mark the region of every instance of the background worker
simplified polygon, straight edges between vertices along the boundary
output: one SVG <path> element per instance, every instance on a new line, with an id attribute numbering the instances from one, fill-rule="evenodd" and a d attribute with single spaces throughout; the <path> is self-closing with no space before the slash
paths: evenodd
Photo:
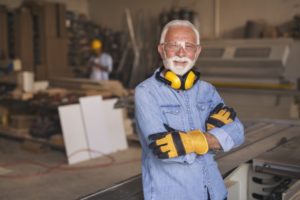
<path id="1" fill-rule="evenodd" d="M 103 42 L 98 39 L 94 39 L 91 44 L 91 47 L 94 55 L 93 55 L 89 61 L 89 66 L 91 69 L 90 78 L 93 80 L 107 80 L 109 79 L 109 75 L 112 71 L 113 67 L 113 60 L 111 56 L 107 53 L 103 52 Z"/>
<path id="2" fill-rule="evenodd" d="M 201 51 L 199 31 L 189 21 L 181 20 L 173 20 L 164 27 L 158 47 L 158 51 L 163 61 L 164 66 L 159 68 L 152 76 L 137 86 L 135 92 L 135 117 L 142 147 L 142 175 L 144 200 L 224 200 L 227 196 L 227 191 L 220 172 L 214 159 L 215 151 L 222 151 L 226 152 L 242 144 L 244 140 L 244 127 L 235 115 L 233 110 L 225 106 L 223 101 L 213 85 L 200 79 L 200 73 L 192 69 Z"/>

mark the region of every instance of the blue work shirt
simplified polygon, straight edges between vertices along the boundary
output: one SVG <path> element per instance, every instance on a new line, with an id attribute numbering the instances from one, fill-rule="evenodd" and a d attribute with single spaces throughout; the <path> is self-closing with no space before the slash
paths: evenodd
<path id="1" fill-rule="evenodd" d="M 142 175 L 144 198 L 146 200 L 208 200 L 208 191 L 212 200 L 223 200 L 227 195 L 227 191 L 223 180 L 217 165 L 214 159 L 214 152 L 209 152 L 203 155 L 198 155 L 194 153 L 168 159 L 160 159 L 156 157 L 148 146 L 150 143 L 148 136 L 152 134 L 166 131 L 164 123 L 177 130 L 188 131 L 198 129 L 205 133 L 205 123 L 210 113 L 215 106 L 223 101 L 214 87 L 210 83 L 200 80 L 189 90 L 176 90 L 165 84 L 157 80 L 154 75 L 137 86 L 135 92 L 135 110 L 136 122 L 142 148 Z M 220 128 L 214 128 L 208 132 L 217 138 L 224 152 L 226 152 L 242 144 L 244 140 L 244 128 L 237 117 L 233 122 Z"/>
<path id="2" fill-rule="evenodd" d="M 109 80 L 109 73 L 111 73 L 113 68 L 113 61 L 111 56 L 107 53 L 101 53 L 100 55 L 92 57 L 89 62 L 89 63 L 92 67 L 92 71 L 90 77 L 91 79 L 96 81 L 105 80 Z M 108 69 L 107 70 L 107 71 L 101 69 L 96 66 L 96 65 L 100 65 Z"/>

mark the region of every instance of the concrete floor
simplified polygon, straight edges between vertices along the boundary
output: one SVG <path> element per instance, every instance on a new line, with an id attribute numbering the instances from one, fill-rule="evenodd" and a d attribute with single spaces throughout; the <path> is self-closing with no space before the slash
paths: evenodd
<path id="1" fill-rule="evenodd" d="M 68 166 L 65 153 L 51 149 L 46 149 L 44 152 L 34 153 L 24 149 L 24 144 L 16 141 L 0 137 L 0 199 L 11 200 L 15 200 L 19 199 L 26 200 L 54 200 L 60 200 L 77 199 L 81 197 L 134 176 L 141 172 L 140 163 L 141 148 L 136 144 L 131 144 L 128 150 L 110 154 L 111 158 L 103 157 L 84 162 L 76 165 Z M 50 170 L 36 164 L 41 164 L 49 166 L 53 166 L 60 165 L 60 168 L 54 168 Z M 64 166 L 64 170 L 60 169 Z M 81 167 L 76 169 L 73 167 Z M 34 164 L 31 162 L 37 162 Z"/>

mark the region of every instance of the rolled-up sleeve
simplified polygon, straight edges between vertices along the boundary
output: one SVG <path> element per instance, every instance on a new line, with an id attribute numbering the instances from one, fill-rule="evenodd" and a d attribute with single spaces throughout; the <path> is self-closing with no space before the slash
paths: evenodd
<path id="1" fill-rule="evenodd" d="M 244 141 L 244 128 L 242 124 L 238 118 L 237 119 L 237 116 L 233 122 L 223 126 L 219 128 L 215 128 L 209 131 L 209 133 L 215 136 L 219 142 L 224 152 L 230 151 L 233 148 L 240 146 Z M 214 106 L 212 108 L 223 101 L 222 99 L 218 93 L 215 88 L 213 88 L 214 92 L 213 91 L 213 96 L 212 98 Z"/>
<path id="2" fill-rule="evenodd" d="M 220 128 L 215 128 L 209 131 L 209 132 L 217 138 L 224 152 L 230 151 L 233 148 L 240 146 L 244 141 L 244 130 L 243 126 L 239 120 L 239 119 L 236 118 L 233 122 Z"/>

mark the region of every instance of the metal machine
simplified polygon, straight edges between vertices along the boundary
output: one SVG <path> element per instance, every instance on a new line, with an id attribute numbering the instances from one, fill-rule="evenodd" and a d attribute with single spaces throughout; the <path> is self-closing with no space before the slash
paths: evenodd
<path id="1" fill-rule="evenodd" d="M 248 147 L 248 151 L 261 151 L 261 153 L 253 158 L 251 162 L 243 163 L 232 172 L 224 179 L 229 192 L 228 199 L 233 200 L 263 200 L 261 199 L 270 200 L 296 200 L 300 199 L 300 159 L 299 155 L 300 149 L 299 145 L 300 139 L 300 135 L 287 139 L 292 132 L 296 133 L 298 128 L 299 121 L 286 121 L 270 120 L 269 123 L 257 123 L 251 125 L 252 129 L 246 136 L 248 139 L 260 135 L 270 139 L 277 133 L 282 131 L 287 133 L 287 137 L 283 137 L 273 148 L 265 151 L 260 147 L 256 145 L 261 142 L 266 146 L 270 145 L 270 141 L 257 140 L 252 144 L 258 148 L 254 149 L 250 146 Z M 253 129 L 257 129 L 256 134 Z M 243 155 L 248 155 L 245 151 Z M 237 152 L 242 153 L 238 149 Z M 245 129 L 249 131 L 249 128 Z"/>
<path id="2" fill-rule="evenodd" d="M 209 81 L 216 86 L 227 104 L 234 107 L 242 118 L 254 118 L 259 117 L 288 119 L 289 118 L 299 118 L 298 100 L 299 94 L 299 90 L 298 81 L 300 77 L 300 42 L 292 39 L 262 39 L 248 40 L 220 40 L 204 41 L 201 43 L 202 47 L 202 51 L 196 65 L 202 74 L 202 79 Z"/>

